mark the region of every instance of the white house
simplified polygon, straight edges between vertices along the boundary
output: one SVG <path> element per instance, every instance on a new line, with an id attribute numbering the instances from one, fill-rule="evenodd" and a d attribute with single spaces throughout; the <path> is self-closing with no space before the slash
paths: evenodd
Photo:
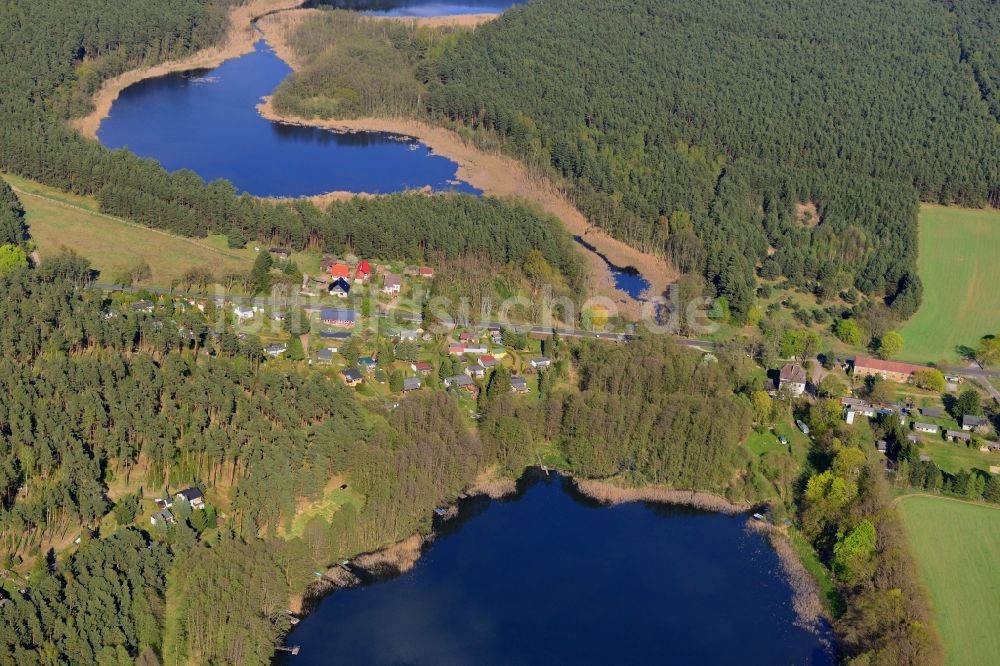
<path id="1" fill-rule="evenodd" d="M 551 359 L 545 356 L 541 356 L 530 359 L 530 364 L 532 368 L 548 368 L 551 364 Z"/>
<path id="2" fill-rule="evenodd" d="M 196 487 L 192 487 L 181 491 L 175 494 L 176 500 L 183 500 L 189 503 L 192 509 L 204 509 L 205 505 L 203 495 L 200 489 Z"/>
<path id="3" fill-rule="evenodd" d="M 402 278 L 400 275 L 392 273 L 386 273 L 384 277 L 382 292 L 391 295 L 398 295 L 401 291 Z"/>
<path id="4" fill-rule="evenodd" d="M 242 305 L 238 305 L 233 310 L 234 314 L 238 320 L 243 321 L 251 319 L 254 317 L 254 311 L 251 307 Z"/>
<path id="5" fill-rule="evenodd" d="M 797 396 L 802 395 L 805 391 L 807 378 L 806 377 L 806 371 L 800 365 L 792 363 L 786 363 L 781 369 L 779 375 L 779 390 L 783 390 L 793 396 Z"/>
<path id="6" fill-rule="evenodd" d="M 165 509 L 155 513 L 150 517 L 150 521 L 153 526 L 174 524 L 175 520 L 172 514 L 169 510 Z"/>

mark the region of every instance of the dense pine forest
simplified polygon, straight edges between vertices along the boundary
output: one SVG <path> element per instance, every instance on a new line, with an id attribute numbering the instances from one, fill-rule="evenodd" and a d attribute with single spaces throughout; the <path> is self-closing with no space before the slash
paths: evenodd
<path id="1" fill-rule="evenodd" d="M 738 344 L 705 356 L 661 337 L 628 343 L 545 341 L 554 367 L 539 373 L 537 396 L 517 396 L 504 368 L 484 379 L 474 423 L 447 391 L 417 391 L 388 409 L 303 364 L 264 361 L 260 339 L 217 330 L 201 313 L 134 312 L 95 289 L 88 259 L 68 252 L 29 264 L 30 234 L 17 195 L 0 179 L 0 245 L 11 258 L 0 267 L 0 540 L 3 568 L 27 569 L 23 594 L 5 586 L 0 611 L 0 664 L 267 663 L 288 625 L 288 599 L 306 589 L 315 570 L 430 529 L 433 509 L 456 499 L 484 469 L 516 476 L 546 448 L 580 476 L 711 491 L 738 503 L 762 500 L 754 476 L 760 470 L 790 493 L 801 532 L 831 570 L 845 605 L 835 624 L 845 657 L 860 663 L 923 664 L 941 660 L 923 593 L 917 583 L 871 447 L 834 418 L 834 401 L 821 401 L 806 413 L 816 439 L 804 470 L 782 453 L 782 470 L 753 462 L 742 444 L 754 423 L 773 422 L 778 406 L 761 415 L 762 376 Z M 852 286 L 886 302 L 897 319 L 913 314 L 922 290 L 915 272 L 917 204 L 922 200 L 971 205 L 1000 204 L 1000 55 L 996 2 L 747 0 L 740 2 L 535 0 L 474 31 L 428 34 L 408 28 L 370 36 L 361 50 L 396 68 L 401 77 L 358 96 L 347 90 L 364 82 L 320 77 L 358 54 L 318 51 L 316 77 L 290 81 L 286 102 L 313 113 L 408 113 L 435 118 L 518 155 L 541 174 L 556 178 L 590 219 L 636 247 L 665 255 L 686 273 L 703 275 L 710 291 L 726 297 L 737 320 L 752 307 L 757 274 L 829 294 Z M 0 167 L 77 194 L 95 195 L 103 211 L 188 236 L 224 233 L 234 245 L 251 239 L 407 261 L 482 262 L 487 272 L 544 258 L 571 290 L 582 284 L 582 266 L 558 222 L 520 204 L 466 196 L 398 195 L 333 203 L 327 208 L 240 196 L 228 182 L 204 183 L 191 172 L 167 173 L 154 162 L 107 150 L 70 130 L 65 121 L 86 111 L 100 82 L 126 70 L 189 54 L 220 39 L 231 0 L 7 0 L 0 9 Z M 177 506 L 177 524 L 163 530 L 137 514 L 140 500 L 189 485 L 201 486 L 217 503 L 208 512 Z M 362 499 L 291 530 L 300 505 L 320 499 L 334 478 Z"/>
<path id="2" fill-rule="evenodd" d="M 917 200 L 977 206 L 1000 203 L 1000 140 L 997 133 L 997 4 L 991 1 L 942 3 L 926 0 L 785 3 L 767 0 L 693 2 L 548 0 L 515 8 L 423 64 L 430 113 L 483 130 L 530 163 L 564 177 L 575 201 L 592 220 L 637 247 L 667 254 L 681 269 L 703 273 L 717 294 L 726 296 L 738 317 L 752 304 L 755 267 L 783 275 L 802 286 L 842 282 L 889 301 L 900 318 L 911 315 L 922 292 L 915 272 Z M 805 220 L 797 205 L 814 204 L 819 215 Z"/>
<path id="3" fill-rule="evenodd" d="M 226 24 L 225 9 L 234 2 L 187 0 L 183 2 L 118 2 L 91 0 L 82 3 L 12 2 L 0 7 L 0 84 L 6 92 L 0 103 L 0 168 L 76 193 L 95 195 L 104 212 L 183 235 L 200 237 L 213 232 L 237 239 L 257 239 L 296 249 L 311 248 L 341 252 L 348 248 L 366 255 L 436 261 L 468 254 L 489 255 L 500 263 L 519 263 L 535 248 L 572 284 L 579 283 L 581 268 L 575 250 L 557 222 L 519 204 L 470 196 L 396 195 L 380 199 L 333 202 L 323 212 L 308 203 L 277 203 L 239 195 L 226 180 L 206 184 L 191 171 L 167 173 L 155 161 L 140 159 L 126 151 L 111 152 L 79 135 L 64 122 L 90 110 L 90 97 L 105 79 L 124 71 L 192 53 L 220 39 Z"/>
<path id="4" fill-rule="evenodd" d="M 35 561 L 25 595 L 16 595 L 1 607 L 0 663 L 43 663 L 46 658 L 75 663 L 124 663 L 136 658 L 171 663 L 261 663 L 267 661 L 280 634 L 288 628 L 287 599 L 307 586 L 313 570 L 429 529 L 433 508 L 453 499 L 483 470 L 494 466 L 516 473 L 535 460 L 536 447 L 543 441 L 560 448 L 581 472 L 597 476 L 624 473 L 636 480 L 715 490 L 736 499 L 744 497 L 738 441 L 748 427 L 749 410 L 733 395 L 734 368 L 700 363 L 699 355 L 663 340 L 647 341 L 606 356 L 606 344 L 549 346 L 555 357 L 579 363 L 585 375 L 579 396 L 554 375 L 545 380 L 542 400 L 525 402 L 510 391 L 509 375 L 495 374 L 481 398 L 482 426 L 470 428 L 451 394 L 427 391 L 406 398 L 391 412 L 314 371 L 262 368 L 258 341 L 225 334 L 212 340 L 201 315 L 157 316 L 132 311 L 105 317 L 110 304 L 101 292 L 83 289 L 90 271 L 84 258 L 69 255 L 47 259 L 41 269 L 19 268 L 0 276 L 5 298 L 0 336 L 0 538 L 9 566 L 26 558 Z M 153 494 L 191 484 L 205 488 L 222 503 L 217 514 L 174 507 L 180 522 L 169 529 L 136 529 L 137 487 Z M 330 478 L 342 478 L 365 499 L 360 511 L 346 506 L 331 519 L 312 518 L 300 538 L 288 534 L 299 501 L 320 498 Z M 50 550 L 78 533 L 85 540 L 68 559 Z M 640 361 L 650 367 L 640 386 L 629 373 Z M 606 409 L 613 404 L 625 418 L 607 425 Z"/>

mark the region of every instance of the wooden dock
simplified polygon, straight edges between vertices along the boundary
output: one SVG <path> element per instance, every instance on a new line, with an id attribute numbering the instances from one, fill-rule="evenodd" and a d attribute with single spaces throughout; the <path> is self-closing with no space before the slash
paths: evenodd
<path id="1" fill-rule="evenodd" d="M 277 646 L 275 650 L 280 651 L 287 652 L 294 656 L 298 655 L 300 650 L 300 646 L 295 645 L 293 646 Z"/>

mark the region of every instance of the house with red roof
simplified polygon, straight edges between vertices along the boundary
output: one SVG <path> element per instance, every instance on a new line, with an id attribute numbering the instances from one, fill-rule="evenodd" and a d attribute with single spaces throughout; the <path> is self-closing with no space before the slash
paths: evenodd
<path id="1" fill-rule="evenodd" d="M 878 376 L 885 380 L 900 383 L 906 383 L 910 381 L 914 373 L 920 370 L 926 370 L 925 366 L 859 356 L 853 361 L 853 372 L 855 377 L 861 378 L 869 376 Z"/>
<path id="2" fill-rule="evenodd" d="M 350 267 L 348 264 L 341 262 L 334 262 L 330 267 L 330 273 L 332 278 L 343 278 L 348 279 L 350 276 Z"/>
<path id="3" fill-rule="evenodd" d="M 370 263 L 366 260 L 362 260 L 357 266 L 355 270 L 354 282 L 357 284 L 363 284 L 367 282 L 371 276 L 372 270 Z"/>

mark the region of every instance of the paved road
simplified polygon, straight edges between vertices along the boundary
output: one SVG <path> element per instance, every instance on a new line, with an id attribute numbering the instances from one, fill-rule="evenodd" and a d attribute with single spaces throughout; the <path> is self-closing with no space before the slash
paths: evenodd
<path id="1" fill-rule="evenodd" d="M 997 404 L 1000 404 L 1000 393 L 987 378 L 990 376 L 997 376 L 998 373 L 988 371 L 982 368 L 983 367 L 976 361 L 976 368 L 970 368 L 971 376 L 986 390 Z"/>

